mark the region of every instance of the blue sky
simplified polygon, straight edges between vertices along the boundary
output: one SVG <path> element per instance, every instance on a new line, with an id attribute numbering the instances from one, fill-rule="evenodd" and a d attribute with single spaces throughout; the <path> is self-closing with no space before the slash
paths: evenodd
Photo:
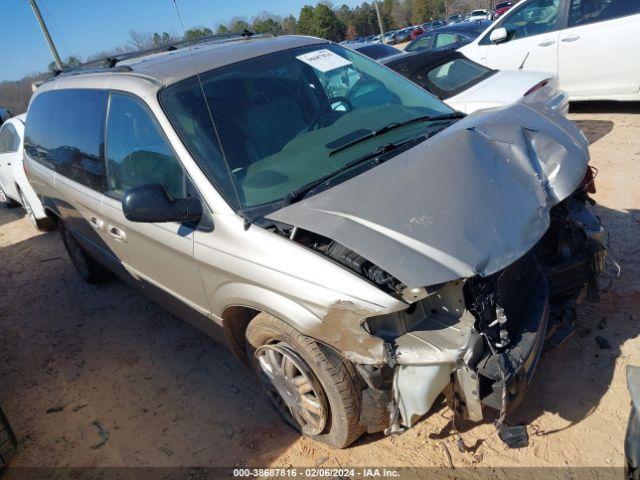
<path id="1" fill-rule="evenodd" d="M 91 54 L 128 43 L 130 30 L 134 29 L 141 32 L 166 31 L 177 35 L 182 32 L 172 0 L 36 0 L 63 59 L 70 55 L 77 55 L 84 59 Z M 2 43 L 0 50 L 0 80 L 16 80 L 28 74 L 45 70 L 52 59 L 32 10 L 27 0 L 0 0 L 0 11 Z M 274 1 L 246 0 L 177 0 L 186 27 L 204 25 L 213 28 L 235 16 L 251 17 L 262 11 L 268 11 L 281 15 L 293 14 L 297 17 L 301 7 L 306 4 L 316 4 L 317 0 L 278 0 Z M 341 0 L 334 3 L 354 6 L 360 4 L 364 0 Z"/>

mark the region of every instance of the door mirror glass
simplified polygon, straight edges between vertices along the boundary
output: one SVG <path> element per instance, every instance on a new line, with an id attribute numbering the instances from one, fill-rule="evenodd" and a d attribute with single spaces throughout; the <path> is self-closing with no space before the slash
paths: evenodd
<path id="1" fill-rule="evenodd" d="M 145 223 L 184 222 L 198 222 L 202 216 L 202 205 L 199 199 L 195 197 L 172 199 L 163 185 L 159 184 L 148 184 L 128 189 L 122 197 L 122 207 L 124 215 L 129 221 Z"/>
<path id="2" fill-rule="evenodd" d="M 490 40 L 495 43 L 499 43 L 505 41 L 507 38 L 507 31 L 505 28 L 501 27 L 493 30 L 490 35 Z"/>

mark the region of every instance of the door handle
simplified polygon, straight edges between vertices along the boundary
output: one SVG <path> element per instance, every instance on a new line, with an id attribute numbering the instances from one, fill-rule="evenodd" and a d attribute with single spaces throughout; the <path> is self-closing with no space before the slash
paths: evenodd
<path id="1" fill-rule="evenodd" d="M 545 47 L 553 45 L 556 43 L 554 40 L 546 40 L 548 41 L 544 41 L 538 44 L 538 46 L 543 47 Z"/>
<path id="2" fill-rule="evenodd" d="M 112 225 L 110 225 L 107 230 L 109 234 L 110 235 L 117 241 L 124 243 L 126 242 L 126 235 L 124 231 L 117 227 Z"/>
<path id="3" fill-rule="evenodd" d="M 580 36 L 576 35 L 572 35 L 567 37 L 562 38 L 561 42 L 572 42 L 576 41 L 580 39 Z"/>
<path id="4" fill-rule="evenodd" d="M 102 220 L 94 216 L 93 215 L 90 219 L 90 222 L 93 227 L 97 229 L 101 229 L 102 228 L 104 223 L 103 222 Z"/>
<path id="5" fill-rule="evenodd" d="M 11 163 L 9 162 L 8 161 L 7 166 L 11 166 Z"/>

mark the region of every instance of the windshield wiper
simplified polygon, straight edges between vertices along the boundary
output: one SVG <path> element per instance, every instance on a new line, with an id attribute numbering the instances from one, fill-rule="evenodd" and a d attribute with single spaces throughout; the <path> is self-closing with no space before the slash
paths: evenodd
<path id="1" fill-rule="evenodd" d="M 349 162 L 340 168 L 318 179 L 288 193 L 283 199 L 282 207 L 287 206 L 302 198 L 307 193 L 322 184 L 329 181 L 334 178 L 339 176 L 346 171 L 371 159 L 392 151 L 397 149 L 407 144 L 418 141 L 422 137 L 417 137 L 395 144 L 391 143 L 378 146 L 375 150 Z"/>
<path id="2" fill-rule="evenodd" d="M 453 113 L 435 116 L 423 116 L 417 117 L 401 122 L 396 122 L 388 124 L 376 130 L 370 132 L 333 150 L 329 154 L 330 157 L 344 150 L 371 138 L 381 135 L 395 129 L 411 124 L 426 121 L 438 121 L 463 118 L 466 115 L 458 111 Z"/>

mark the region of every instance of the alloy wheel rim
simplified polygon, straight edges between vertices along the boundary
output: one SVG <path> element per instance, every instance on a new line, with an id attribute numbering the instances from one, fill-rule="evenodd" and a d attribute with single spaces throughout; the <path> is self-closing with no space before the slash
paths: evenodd
<path id="1" fill-rule="evenodd" d="M 256 350 L 254 358 L 256 369 L 266 393 L 271 401 L 289 421 L 297 424 L 304 435 L 317 435 L 323 432 L 328 420 L 328 411 L 326 397 L 321 385 L 311 370 L 301 358 L 289 347 L 283 343 L 263 345 Z"/>
<path id="2" fill-rule="evenodd" d="M 7 198 L 2 188 L 0 186 L 0 203 L 7 203 Z"/>

